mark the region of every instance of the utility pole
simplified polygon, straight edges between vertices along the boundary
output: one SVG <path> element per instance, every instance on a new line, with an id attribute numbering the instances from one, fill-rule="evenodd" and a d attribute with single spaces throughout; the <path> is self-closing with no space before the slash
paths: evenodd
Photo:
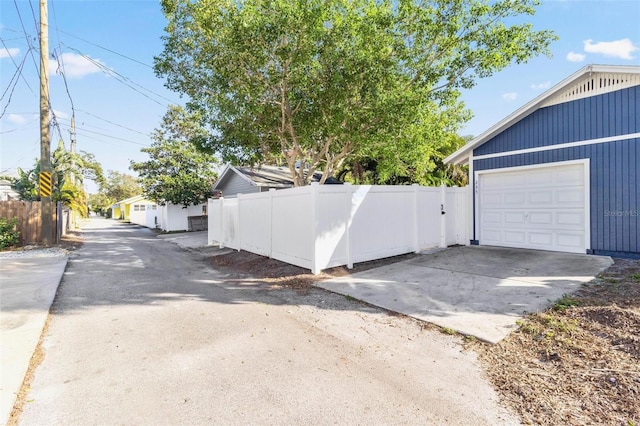
<path id="1" fill-rule="evenodd" d="M 75 120 L 75 115 L 72 115 L 71 121 L 70 138 L 71 140 L 70 145 L 71 159 L 72 169 L 70 177 L 71 183 L 75 184 L 75 165 L 76 143 Z"/>
<path id="2" fill-rule="evenodd" d="M 40 0 L 40 121 L 41 151 L 39 184 L 41 203 L 42 244 L 47 245 L 52 245 L 54 237 L 53 204 L 51 199 L 52 185 L 52 179 L 50 155 L 50 118 L 49 95 L 48 56 L 49 56 L 48 41 L 48 15 L 47 0 Z"/>
<path id="3" fill-rule="evenodd" d="M 70 138 L 71 138 L 70 150 L 72 154 L 76 154 L 76 140 L 75 121 L 75 117 L 76 116 L 72 115 L 71 122 Z"/>

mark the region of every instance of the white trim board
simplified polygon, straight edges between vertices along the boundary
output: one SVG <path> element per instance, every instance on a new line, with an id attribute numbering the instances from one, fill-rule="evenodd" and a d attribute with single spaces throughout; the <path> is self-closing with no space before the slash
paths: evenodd
<path id="1" fill-rule="evenodd" d="M 613 136 L 602 138 L 580 141 L 559 144 L 516 150 L 500 152 L 490 154 L 478 155 L 472 157 L 473 160 L 480 160 L 522 154 L 547 151 L 581 146 L 622 141 L 632 139 L 640 138 L 640 133 L 629 134 L 617 136 Z"/>

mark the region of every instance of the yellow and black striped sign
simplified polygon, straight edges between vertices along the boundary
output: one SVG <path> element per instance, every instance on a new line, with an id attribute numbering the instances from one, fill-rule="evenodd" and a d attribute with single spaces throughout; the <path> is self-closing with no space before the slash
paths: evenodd
<path id="1" fill-rule="evenodd" d="M 40 197 L 50 197 L 51 195 L 52 187 L 51 172 L 39 172 L 39 179 Z"/>

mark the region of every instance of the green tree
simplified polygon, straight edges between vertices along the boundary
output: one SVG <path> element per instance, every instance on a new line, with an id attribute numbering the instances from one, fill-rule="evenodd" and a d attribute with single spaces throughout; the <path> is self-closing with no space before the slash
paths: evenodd
<path id="1" fill-rule="evenodd" d="M 186 207 L 201 203 L 212 194 L 211 190 L 217 175 L 213 167 L 218 163 L 213 155 L 200 151 L 192 141 L 201 140 L 207 137 L 207 133 L 199 124 L 199 119 L 197 115 L 187 113 L 182 107 L 170 105 L 162 121 L 160 128 L 155 130 L 152 135 L 153 143 L 149 148 L 144 148 L 140 151 L 149 154 L 150 160 L 142 162 L 131 162 L 131 169 L 137 172 L 144 195 L 162 205 L 168 202 Z"/>
<path id="2" fill-rule="evenodd" d="M 93 212 L 102 216 L 106 216 L 110 206 L 117 200 L 111 199 L 103 193 L 99 192 L 100 193 L 89 195 L 88 204 Z"/>
<path id="3" fill-rule="evenodd" d="M 489 76 L 513 63 L 522 63 L 540 54 L 549 54 L 548 46 L 556 38 L 550 31 L 535 31 L 531 24 L 506 24 L 521 16 L 534 15 L 537 0 L 398 0 L 162 0 L 163 11 L 168 20 L 163 51 L 154 61 L 157 76 L 166 77 L 168 88 L 189 96 L 188 109 L 198 112 L 211 129 L 212 136 L 198 140 L 201 147 L 220 154 L 225 161 L 248 163 L 285 161 L 297 186 L 307 184 L 314 171 L 324 169 L 323 181 L 348 158 L 376 158 L 382 161 L 379 172 L 386 177 L 405 175 L 403 167 L 419 167 L 423 158 L 430 164 L 429 152 L 443 152 L 455 144 L 441 141 L 441 136 L 455 134 L 460 124 L 469 117 L 460 100 L 460 88 L 471 88 L 478 78 Z M 398 156 L 399 149 L 410 151 L 415 158 L 412 166 Z"/>
<path id="4" fill-rule="evenodd" d="M 100 192 L 114 202 L 126 199 L 138 195 L 142 195 L 142 189 L 134 176 L 116 171 L 108 170 L 105 184 Z"/>
<path id="5" fill-rule="evenodd" d="M 57 148 L 52 152 L 51 159 L 52 181 L 53 186 L 51 197 L 54 202 L 61 202 L 82 216 L 86 216 L 86 207 L 87 195 L 84 190 L 83 183 L 85 178 L 93 180 L 99 185 L 103 185 L 105 180 L 102 172 L 102 168 L 93 155 L 83 151 L 78 154 L 65 150 L 63 141 L 60 141 Z M 40 160 L 36 159 L 34 166 L 31 170 L 18 169 L 18 177 L 12 180 L 12 187 L 20 196 L 21 200 L 32 201 L 40 201 L 39 185 Z"/>

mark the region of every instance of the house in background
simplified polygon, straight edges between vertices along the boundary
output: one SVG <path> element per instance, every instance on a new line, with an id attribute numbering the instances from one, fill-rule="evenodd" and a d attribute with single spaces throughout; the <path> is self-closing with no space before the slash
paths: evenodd
<path id="1" fill-rule="evenodd" d="M 640 258 L 640 66 L 624 66 L 590 65 L 583 68 L 493 126 L 444 160 L 449 163 L 469 165 L 473 209 L 472 244 L 476 244 Z"/>
<path id="2" fill-rule="evenodd" d="M 111 206 L 112 212 L 112 218 L 127 221 L 131 221 L 131 212 L 138 213 L 134 216 L 137 222 L 141 220 L 141 216 L 140 212 L 146 211 L 148 205 L 150 210 L 152 210 L 154 205 L 157 210 L 157 205 L 155 202 L 148 200 L 142 195 L 138 195 L 116 202 Z"/>
<path id="3" fill-rule="evenodd" d="M 270 166 L 248 167 L 239 167 L 227 165 L 220 175 L 218 179 L 214 184 L 213 191 L 226 198 L 230 198 L 237 197 L 237 194 L 242 194 L 268 191 L 271 189 L 281 189 L 294 187 L 294 183 L 290 171 L 287 167 Z M 312 181 L 317 182 L 322 178 L 322 172 L 316 172 L 313 177 Z M 326 184 L 339 184 L 342 183 L 333 178 L 328 178 Z"/>
<path id="4" fill-rule="evenodd" d="M 4 179 L 0 179 L 0 201 L 20 200 L 19 194 L 11 188 L 11 181 Z"/>

